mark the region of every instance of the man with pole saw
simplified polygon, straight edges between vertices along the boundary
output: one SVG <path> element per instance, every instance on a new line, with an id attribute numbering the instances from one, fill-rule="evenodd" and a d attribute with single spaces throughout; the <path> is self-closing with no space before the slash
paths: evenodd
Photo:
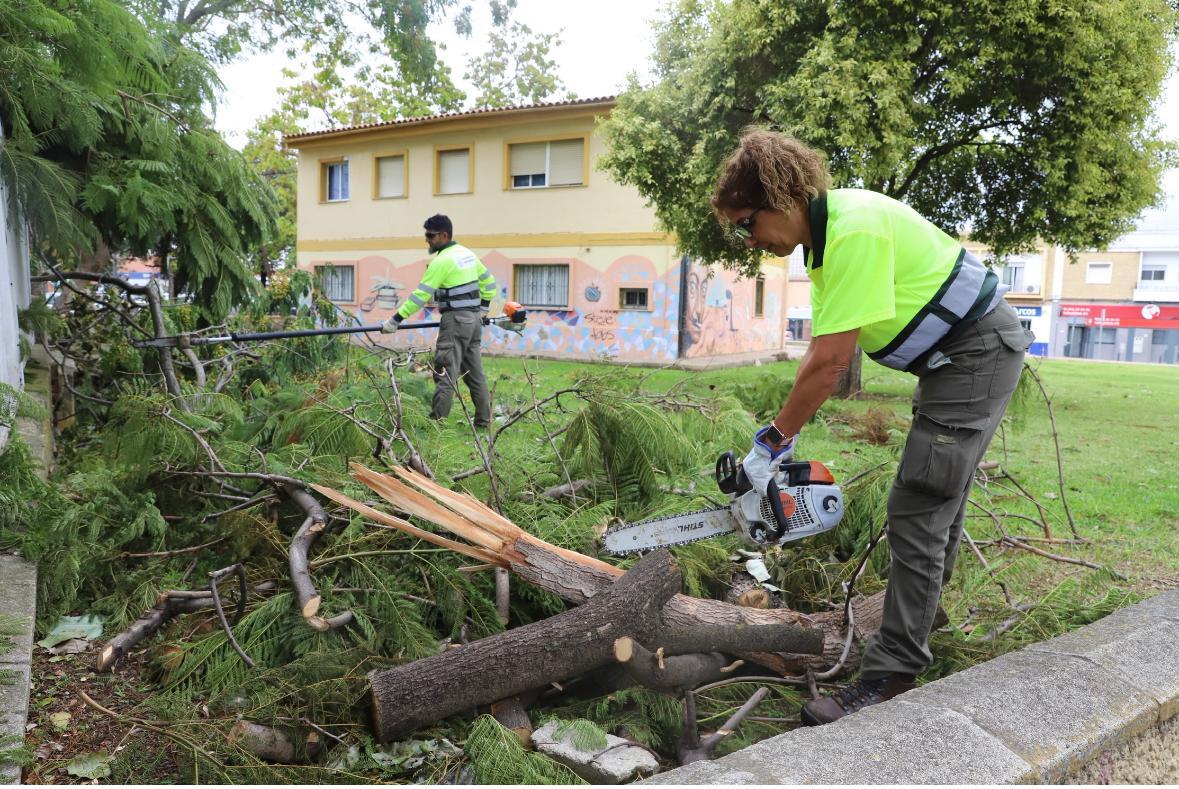
<path id="1" fill-rule="evenodd" d="M 459 376 L 465 380 L 475 407 L 475 427 L 487 427 L 491 422 L 490 397 L 481 363 L 481 341 L 483 318 L 488 313 L 491 299 L 497 294 L 495 278 L 474 253 L 453 241 L 453 226 L 449 217 L 437 213 L 424 222 L 425 236 L 432 257 L 418 286 L 392 317 L 382 327 L 382 332 L 391 333 L 397 331 L 402 321 L 416 313 L 432 299 L 437 305 L 441 314 L 434 360 L 434 378 L 436 386 L 432 402 L 431 419 L 442 420 L 449 415 Z"/>

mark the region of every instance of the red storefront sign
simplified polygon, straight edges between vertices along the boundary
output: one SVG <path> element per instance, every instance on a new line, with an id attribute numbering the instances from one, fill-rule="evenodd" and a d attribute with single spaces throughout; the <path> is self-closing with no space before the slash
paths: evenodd
<path id="1" fill-rule="evenodd" d="M 1086 326 L 1122 328 L 1171 329 L 1179 329 L 1179 306 L 1162 306 L 1155 304 L 1118 305 L 1080 304 L 1060 304 L 1060 318 L 1083 318 Z"/>

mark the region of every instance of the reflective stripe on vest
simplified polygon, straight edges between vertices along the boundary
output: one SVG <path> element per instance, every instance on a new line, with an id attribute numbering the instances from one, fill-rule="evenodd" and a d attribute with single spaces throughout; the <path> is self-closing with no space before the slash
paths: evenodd
<path id="1" fill-rule="evenodd" d="M 447 288 L 436 289 L 434 293 L 434 300 L 441 312 L 464 309 L 477 309 L 480 305 L 479 285 L 477 278 L 468 282 Z"/>
<path id="2" fill-rule="evenodd" d="M 973 322 L 995 308 L 1010 286 L 999 283 L 997 275 L 981 263 L 978 258 L 962 248 L 954 266 L 942 286 L 926 306 L 922 308 L 892 342 L 875 352 L 869 354 L 870 358 L 892 369 L 907 370 L 921 357 L 932 350 L 957 324 Z"/>

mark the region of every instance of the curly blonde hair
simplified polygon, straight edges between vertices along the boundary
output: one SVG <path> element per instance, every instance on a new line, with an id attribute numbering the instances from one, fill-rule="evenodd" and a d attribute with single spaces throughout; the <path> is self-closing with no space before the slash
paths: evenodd
<path id="1" fill-rule="evenodd" d="M 744 129 L 738 146 L 730 155 L 722 167 L 710 204 L 718 218 L 725 222 L 724 210 L 768 207 L 779 211 L 788 210 L 798 203 L 819 195 L 828 189 L 830 181 L 824 154 L 800 141 L 777 132 L 758 127 Z"/>

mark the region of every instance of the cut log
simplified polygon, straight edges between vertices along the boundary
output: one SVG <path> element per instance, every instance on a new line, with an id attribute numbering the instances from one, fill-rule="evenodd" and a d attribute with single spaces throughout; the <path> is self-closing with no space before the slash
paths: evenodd
<path id="1" fill-rule="evenodd" d="M 632 638 L 624 637 L 615 641 L 613 650 L 615 658 L 632 679 L 643 686 L 664 692 L 675 694 L 719 679 L 725 675 L 720 671 L 732 662 L 728 656 L 716 652 L 666 656 L 650 651 Z"/>
<path id="2" fill-rule="evenodd" d="M 286 733 L 278 729 L 239 719 L 230 730 L 227 736 L 229 742 L 268 762 L 282 764 L 294 764 L 296 755 L 294 743 Z"/>
<path id="3" fill-rule="evenodd" d="M 514 696 L 527 690 L 582 675 L 612 660 L 613 641 L 625 635 L 650 642 L 657 638 L 661 608 L 680 586 L 680 574 L 669 552 L 665 550 L 649 554 L 613 585 L 589 603 L 553 617 L 400 666 L 370 674 L 375 732 L 378 740 L 386 743 L 423 726 L 464 710 Z"/>
<path id="4" fill-rule="evenodd" d="M 423 493 L 411 491 L 415 513 L 456 535 L 472 540 L 477 546 L 462 546 L 467 556 L 475 554 L 578 606 L 613 586 L 623 570 L 604 561 L 544 542 L 524 531 L 476 499 L 448 489 L 405 468 L 393 469 L 401 480 L 394 480 L 353 462 L 354 475 L 401 511 L 412 511 L 400 497 L 412 484 Z M 721 634 L 732 628 L 772 625 L 786 628 L 791 637 L 764 651 L 739 652 L 724 646 L 715 649 L 683 648 L 682 652 L 721 651 L 752 661 L 781 674 L 803 674 L 809 667 L 822 672 L 836 663 L 842 654 L 846 631 L 842 610 L 806 615 L 786 608 L 770 609 L 751 608 L 676 594 L 664 609 L 661 635 L 667 643 L 650 646 L 663 646 L 669 655 L 681 651 L 674 643 L 677 635 L 699 633 L 701 628 L 718 628 Z M 858 638 L 844 667 L 850 671 L 857 666 L 861 647 Z M 331 489 L 316 487 L 321 493 L 345 504 L 346 497 Z M 815 651 L 815 631 L 822 636 L 821 652 Z M 685 642 L 699 643 L 699 636 L 685 636 Z M 875 597 L 854 605 L 873 604 Z"/>
<path id="5" fill-rule="evenodd" d="M 490 710 L 493 717 L 502 725 L 514 733 L 526 748 L 531 746 L 531 739 L 533 731 L 532 723 L 521 697 L 514 696 L 491 705 Z"/>

